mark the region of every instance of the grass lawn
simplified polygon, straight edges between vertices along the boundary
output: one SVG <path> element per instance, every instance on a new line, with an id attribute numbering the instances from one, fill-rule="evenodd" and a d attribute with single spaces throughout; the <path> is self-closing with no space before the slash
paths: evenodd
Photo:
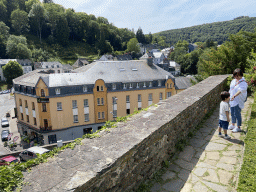
<path id="1" fill-rule="evenodd" d="M 239 177 L 239 181 L 237 191 L 243 192 L 244 191 L 248 191 L 255 192 L 256 190 L 256 94 L 254 94 L 254 102 L 252 106 L 251 117 L 248 123 L 247 133 L 244 143 L 245 141 L 245 148 L 243 162 L 240 173 Z"/>

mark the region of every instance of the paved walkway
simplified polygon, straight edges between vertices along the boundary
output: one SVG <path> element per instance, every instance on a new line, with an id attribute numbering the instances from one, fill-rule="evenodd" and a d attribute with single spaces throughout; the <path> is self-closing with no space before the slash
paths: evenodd
<path id="1" fill-rule="evenodd" d="M 245 134 L 241 132 L 237 133 L 233 133 L 228 130 L 228 133 L 231 137 L 230 141 L 223 138 L 218 137 L 218 124 L 219 108 L 217 108 L 212 115 L 196 133 L 190 141 L 188 146 L 185 147 L 184 151 L 179 153 L 171 160 L 171 164 L 166 172 L 162 177 L 162 181 L 159 183 L 155 183 L 150 192 L 168 192 L 172 191 L 177 192 L 179 191 L 184 192 L 206 192 L 211 191 L 224 192 L 235 191 L 238 183 L 239 173 L 242 161 L 244 145 L 243 141 Z M 248 99 L 242 112 L 243 121 L 247 121 L 248 117 L 246 114 L 249 109 L 250 111 L 250 105 L 253 101 L 253 99 Z M 246 131 L 246 124 L 243 124 L 242 129 Z"/>

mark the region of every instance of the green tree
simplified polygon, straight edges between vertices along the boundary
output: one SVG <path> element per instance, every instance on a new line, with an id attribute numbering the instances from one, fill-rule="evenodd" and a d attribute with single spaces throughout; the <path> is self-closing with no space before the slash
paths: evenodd
<path id="1" fill-rule="evenodd" d="M 3 21 L 5 24 L 7 20 L 7 10 L 5 2 L 6 4 L 6 0 L 0 0 L 0 14 L 1 12 L 0 17 L 0 21 Z"/>
<path id="2" fill-rule="evenodd" d="M 12 26 L 17 33 L 17 34 L 21 35 L 23 33 L 28 32 L 29 25 L 28 22 L 29 21 L 28 18 L 28 13 L 22 10 L 18 9 L 16 9 L 16 10 L 12 12 L 11 16 L 11 20 Z"/>
<path id="3" fill-rule="evenodd" d="M 38 62 L 47 61 L 49 58 L 49 53 L 46 51 L 40 48 L 41 49 L 33 49 L 32 52 L 32 58 L 33 62 Z"/>
<path id="4" fill-rule="evenodd" d="M 23 71 L 22 67 L 18 62 L 14 61 L 9 61 L 7 64 L 2 67 L 3 71 L 3 74 L 6 79 L 6 81 L 8 85 L 12 85 L 12 80 L 22 75 L 23 75 Z"/>
<path id="5" fill-rule="evenodd" d="M 33 5 L 36 4 L 40 3 L 40 0 L 29 0 L 25 2 L 26 12 L 29 13 L 32 8 Z"/>
<path id="6" fill-rule="evenodd" d="M 132 38 L 132 40 L 131 38 L 127 44 L 127 48 L 126 52 L 132 52 L 139 53 L 140 51 L 140 49 L 138 45 L 139 42 L 138 42 L 137 38 Z"/>
<path id="7" fill-rule="evenodd" d="M 5 58 L 6 54 L 6 46 L 7 40 L 9 36 L 9 27 L 5 25 L 5 23 L 1 21 L 0 22 L 0 58 Z"/>
<path id="8" fill-rule="evenodd" d="M 139 43 L 145 44 L 146 43 L 145 36 L 140 26 L 136 33 L 136 37 Z"/>
<path id="9" fill-rule="evenodd" d="M 7 55 L 11 58 L 22 59 L 27 59 L 31 58 L 31 51 L 28 49 L 27 45 L 27 41 L 25 37 L 21 36 L 10 35 L 7 42 L 6 51 Z"/>
<path id="10" fill-rule="evenodd" d="M 43 3 L 53 3 L 53 0 L 43 0 Z"/>
<path id="11" fill-rule="evenodd" d="M 42 27 L 45 22 L 47 17 L 47 13 L 42 4 L 40 3 L 35 3 L 37 4 L 33 4 L 32 8 L 29 13 L 28 16 L 29 17 L 33 20 L 34 20 L 34 22 L 36 26 L 39 33 L 40 42 L 41 44 L 41 39 Z"/>
<path id="12" fill-rule="evenodd" d="M 67 45 L 69 36 L 69 32 L 68 23 L 66 18 L 64 14 L 59 14 L 58 18 L 56 22 L 56 32 L 55 37 L 57 41 L 58 42 L 63 45 Z"/>

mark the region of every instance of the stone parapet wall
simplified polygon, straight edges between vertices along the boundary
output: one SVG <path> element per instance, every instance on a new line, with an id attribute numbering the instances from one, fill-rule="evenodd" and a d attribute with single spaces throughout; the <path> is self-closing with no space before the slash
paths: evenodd
<path id="1" fill-rule="evenodd" d="M 134 116 L 125 123 L 119 123 L 117 127 L 107 131 L 103 131 L 100 138 L 88 139 L 83 139 L 83 148 L 86 149 L 83 154 L 85 160 L 88 159 L 88 167 L 86 172 L 77 173 L 68 184 L 68 188 L 77 191 L 118 191 L 122 192 L 127 191 L 135 191 L 139 186 L 143 182 L 147 179 L 152 178 L 153 174 L 161 168 L 163 161 L 167 160 L 170 155 L 176 152 L 175 146 L 179 140 L 187 138 L 188 133 L 194 130 L 203 119 L 208 112 L 220 104 L 220 92 L 224 90 L 228 75 L 220 75 L 218 76 L 212 76 L 201 82 L 168 99 L 163 101 L 143 112 Z"/>

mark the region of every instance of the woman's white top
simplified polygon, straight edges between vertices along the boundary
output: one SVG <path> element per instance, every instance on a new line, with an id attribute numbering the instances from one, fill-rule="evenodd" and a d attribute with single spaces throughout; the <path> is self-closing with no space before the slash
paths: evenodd
<path id="1" fill-rule="evenodd" d="M 244 107 L 244 103 L 247 97 L 247 88 L 248 86 L 243 76 L 238 82 L 236 79 L 234 79 L 231 81 L 229 93 L 230 93 L 230 98 L 232 98 L 238 91 L 242 91 L 240 92 L 242 93 L 235 97 L 233 101 L 230 100 L 230 107 L 235 107 L 237 104 L 242 110 Z"/>

